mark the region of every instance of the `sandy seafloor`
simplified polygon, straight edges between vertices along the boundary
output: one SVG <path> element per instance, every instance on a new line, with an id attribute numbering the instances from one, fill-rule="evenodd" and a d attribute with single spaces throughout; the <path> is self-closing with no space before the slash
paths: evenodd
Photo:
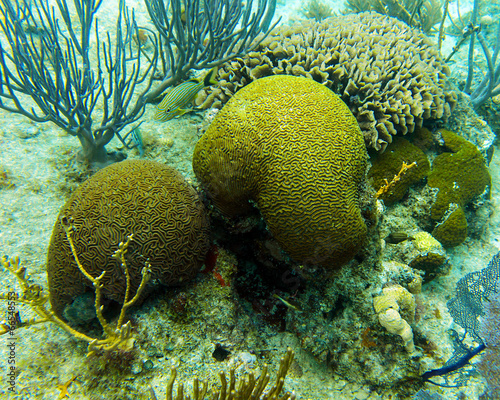
<path id="1" fill-rule="evenodd" d="M 75 164 L 75 156 L 80 147 L 78 141 L 50 123 L 36 124 L 21 116 L 0 110 L 0 173 L 4 172 L 12 185 L 0 188 L 0 255 L 19 256 L 35 283 L 47 287 L 45 269 L 46 256 L 52 228 L 60 209 L 84 174 Z M 107 397 L 105 388 L 87 395 L 81 371 L 88 367 L 89 361 L 85 357 L 85 344 L 74 340 L 56 326 L 42 325 L 35 328 L 17 330 L 16 364 L 19 374 L 16 379 L 17 395 L 7 393 L 7 359 L 6 336 L 0 337 L 0 395 L 18 399 L 57 399 L 60 393 L 58 386 L 76 376 L 68 391 L 70 398 L 80 399 L 121 398 L 112 396 Z M 500 148 L 496 151 L 488 168 L 492 177 L 491 199 L 487 205 L 491 210 L 491 216 L 480 239 L 467 239 L 465 243 L 447 251 L 452 267 L 450 273 L 424 286 L 420 298 L 427 304 L 442 311 L 442 319 L 426 320 L 425 315 L 418 323 L 439 347 L 448 345 L 445 332 L 453 324 L 445 306 L 458 280 L 466 273 L 483 268 L 500 249 Z M 175 167 L 189 180 L 195 180 L 191 166 L 191 156 L 203 118 L 203 113 L 191 114 L 160 125 L 153 120 L 154 109 L 150 106 L 143 118 L 142 130 L 146 146 L 145 158 L 163 162 Z M 366 386 L 344 381 L 301 350 L 292 334 L 284 332 L 272 337 L 268 346 L 284 349 L 288 344 L 295 348 L 297 360 L 303 372 L 301 376 L 290 374 L 286 382 L 286 389 L 295 391 L 300 399 L 375 399 L 384 398 Z M 185 364 L 180 376 L 189 382 L 194 375 L 214 377 L 213 363 L 204 362 L 210 343 L 195 348 L 190 352 L 191 358 L 179 350 L 190 339 L 179 337 L 168 357 L 157 360 L 152 370 L 116 377 L 116 381 L 125 388 L 129 385 L 138 398 L 149 399 L 148 384 L 154 385 L 158 398 L 163 398 L 170 365 Z M 477 399 L 485 387 L 480 377 L 474 377 L 466 388 L 444 389 L 429 385 L 428 389 L 450 399 L 457 398 L 460 392 L 470 399 Z M 2 293 L 15 286 L 15 280 L 2 270 L 0 277 Z M 102 16 L 113 12 L 112 2 L 105 2 L 100 11 Z M 139 308 L 133 311 L 147 322 L 149 309 L 143 311 Z M 143 6 L 137 17 L 143 22 L 147 15 Z M 137 151 L 129 151 L 129 159 L 139 158 Z M 286 10 L 287 16 L 298 8 L 298 3 Z M 228 370 L 229 362 L 219 364 L 218 369 Z M 111 142 L 107 150 L 119 147 L 119 142 Z M 6 303 L 0 305 L 2 319 L 6 312 Z M 278 351 L 274 357 L 273 373 L 280 355 Z M 450 355 L 451 350 L 442 348 L 443 358 Z M 22 319 L 31 315 L 22 309 Z M 112 17 L 104 21 L 112 27 Z M 284 5 L 280 4 L 279 11 L 284 12 Z"/>

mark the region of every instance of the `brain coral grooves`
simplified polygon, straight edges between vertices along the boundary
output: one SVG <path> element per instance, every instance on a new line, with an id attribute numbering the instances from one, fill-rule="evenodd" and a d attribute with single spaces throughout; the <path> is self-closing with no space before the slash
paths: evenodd
<path id="1" fill-rule="evenodd" d="M 250 207 L 249 200 L 256 202 L 272 234 L 293 259 L 301 263 L 318 264 L 330 269 L 337 268 L 351 259 L 359 249 L 366 235 L 366 227 L 358 205 L 358 188 L 365 176 L 367 157 L 362 134 L 353 116 L 345 104 L 329 89 L 310 79 L 284 75 L 277 75 L 257 80 L 237 92 L 218 114 L 195 148 L 193 163 L 194 171 L 221 212 L 229 216 L 239 215 Z"/>
<path id="2" fill-rule="evenodd" d="M 150 161 L 124 161 L 109 166 L 99 171 L 76 190 L 62 209 L 54 228 L 48 252 L 47 269 L 51 303 L 56 313 L 62 317 L 65 306 L 76 297 L 92 289 L 91 284 L 78 270 L 70 250 L 64 229 L 60 221 L 62 216 L 71 219 L 74 229 L 73 239 L 80 261 L 86 270 L 95 278 L 105 269 L 103 295 L 107 298 L 122 302 L 125 290 L 125 276 L 118 261 L 112 257 L 120 242 L 125 241 L 128 235 L 134 235 L 128 249 L 127 260 L 132 279 L 133 294 L 142 279 L 140 273 L 147 259 L 151 263 L 152 281 L 167 284 L 177 284 L 193 277 L 201 267 L 209 244 L 208 234 L 209 224 L 204 207 L 195 191 L 176 170 L 159 163 Z"/>

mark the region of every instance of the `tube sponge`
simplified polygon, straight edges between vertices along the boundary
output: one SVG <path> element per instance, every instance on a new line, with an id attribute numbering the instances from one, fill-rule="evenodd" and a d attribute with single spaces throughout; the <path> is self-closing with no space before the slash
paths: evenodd
<path id="1" fill-rule="evenodd" d="M 376 314 L 377 313 L 380 324 L 390 333 L 399 335 L 403 340 L 405 348 L 410 353 L 415 350 L 413 339 L 413 333 L 409 322 L 413 322 L 415 311 L 415 300 L 413 295 L 399 284 L 383 288 L 383 294 L 374 298 L 373 303 Z"/>

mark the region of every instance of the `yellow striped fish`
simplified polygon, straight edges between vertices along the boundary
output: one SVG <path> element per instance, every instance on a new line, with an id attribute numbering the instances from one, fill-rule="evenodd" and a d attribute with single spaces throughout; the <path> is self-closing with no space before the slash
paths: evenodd
<path id="1" fill-rule="evenodd" d="M 192 108 L 184 108 L 194 101 L 199 91 L 208 86 L 217 84 L 215 77 L 217 73 L 217 67 L 215 67 L 207 73 L 203 79 L 191 79 L 169 90 L 166 94 L 161 102 L 157 107 L 155 119 L 164 122 L 181 115 L 192 110 Z"/>

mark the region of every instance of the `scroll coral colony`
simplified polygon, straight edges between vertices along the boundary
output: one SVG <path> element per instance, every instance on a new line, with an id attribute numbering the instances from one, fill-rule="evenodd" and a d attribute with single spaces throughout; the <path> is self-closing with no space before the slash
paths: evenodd
<path id="1" fill-rule="evenodd" d="M 411 28 L 399 20 L 371 12 L 329 18 L 317 23 L 308 21 L 292 26 L 280 26 L 253 51 L 241 58 L 237 58 L 222 65 L 218 74 L 219 86 L 205 90 L 205 95 L 200 94 L 197 102 L 205 107 L 212 105 L 219 108 L 244 86 L 261 77 L 272 75 L 287 74 L 311 78 L 338 93 L 356 118 L 363 133 L 368 148 L 384 150 L 394 135 L 411 133 L 426 120 L 447 119 L 456 102 L 456 92 L 445 90 L 445 80 L 449 72 L 447 65 L 442 61 L 434 44 L 419 30 Z"/>

